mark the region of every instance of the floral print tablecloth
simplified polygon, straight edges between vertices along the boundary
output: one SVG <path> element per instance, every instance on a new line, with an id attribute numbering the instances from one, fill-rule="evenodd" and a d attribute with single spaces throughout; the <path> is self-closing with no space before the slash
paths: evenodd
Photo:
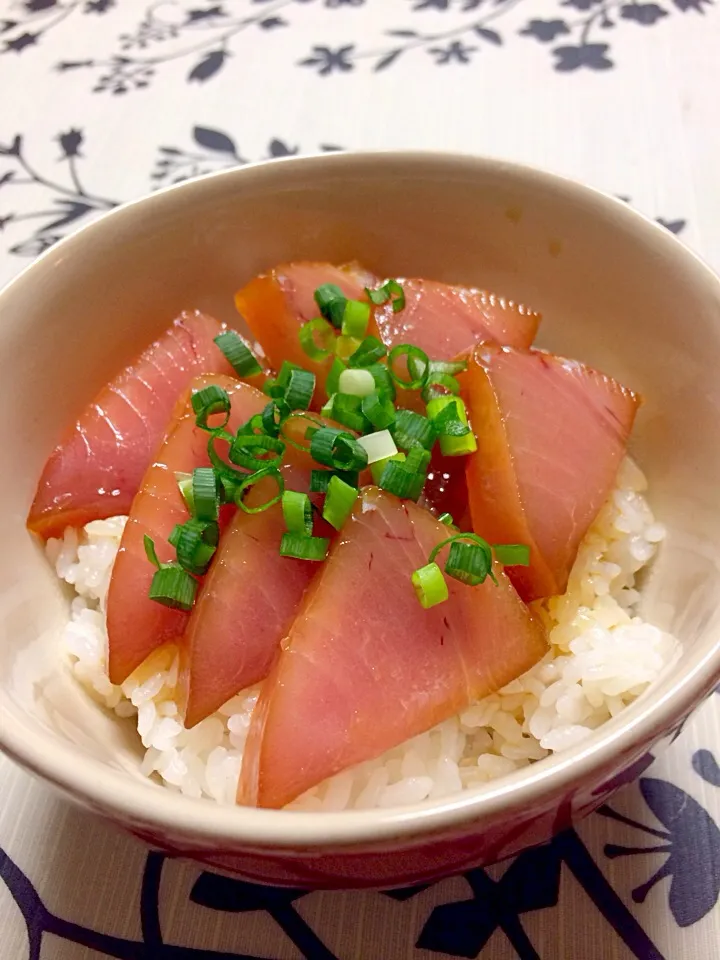
<path id="1" fill-rule="evenodd" d="M 577 177 L 636 204 L 720 268 L 720 55 L 720 7 L 708 0 L 187 0 L 0 0 L 0 281 L 8 280 L 35 256 L 94 216 L 128 199 L 194 175 L 266 157 L 312 151 L 369 148 L 443 148 L 505 156 Z M 0 760 L 0 960 L 299 958 L 318 960 L 428 960 L 432 957 L 481 957 L 485 960 L 599 960 L 636 957 L 642 960 L 714 960 L 720 956 L 720 696 L 714 695 L 657 761 L 643 760 L 634 782 L 577 829 L 513 861 L 420 888 L 383 893 L 310 893 L 262 888 L 206 872 L 191 863 L 170 860 L 69 806 L 5 759 Z"/>

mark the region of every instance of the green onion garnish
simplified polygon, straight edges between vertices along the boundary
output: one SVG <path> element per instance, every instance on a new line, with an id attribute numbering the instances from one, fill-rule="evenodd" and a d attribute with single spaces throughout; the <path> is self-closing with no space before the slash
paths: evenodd
<path id="1" fill-rule="evenodd" d="M 336 338 L 333 328 L 326 319 L 319 317 L 306 322 L 299 330 L 299 338 L 302 349 L 312 361 L 321 362 L 334 353 Z"/>
<path id="2" fill-rule="evenodd" d="M 379 396 L 394 401 L 396 397 L 396 391 L 395 384 L 385 363 L 378 363 L 364 368 L 372 375 L 375 382 L 375 388 Z"/>
<path id="3" fill-rule="evenodd" d="M 398 385 L 411 390 L 422 389 L 425 385 L 429 371 L 430 362 L 426 353 L 419 348 L 411 344 L 400 344 L 392 348 L 388 356 L 387 366 L 390 374 Z M 406 379 L 394 370 L 396 361 L 406 356 L 408 378 Z"/>
<path id="4" fill-rule="evenodd" d="M 190 519 L 186 523 L 176 526 L 169 539 L 172 544 L 176 548 L 178 563 L 185 570 L 195 575 L 200 575 L 204 574 L 216 550 L 219 538 L 219 531 L 217 522 L 206 523 L 195 519 Z"/>
<path id="5" fill-rule="evenodd" d="M 359 397 L 365 397 L 375 392 L 375 381 L 371 373 L 364 369 L 348 369 L 341 372 L 339 378 L 339 388 L 338 392 L 342 394 L 349 394 Z"/>
<path id="6" fill-rule="evenodd" d="M 468 360 L 442 361 L 434 360 L 430 362 L 430 377 L 434 374 L 446 374 L 454 376 L 467 370 Z"/>
<path id="7" fill-rule="evenodd" d="M 280 437 L 287 443 L 306 454 L 309 450 L 309 446 L 300 443 L 290 434 L 294 429 L 295 422 L 300 421 L 308 421 L 315 426 L 308 427 L 303 434 L 306 440 L 311 438 L 308 436 L 310 429 L 315 430 L 324 426 L 324 422 L 317 416 L 310 413 L 298 411 L 289 415 L 283 420 L 280 431 Z M 293 432 L 297 435 L 297 431 Z"/>
<path id="8" fill-rule="evenodd" d="M 389 299 L 392 299 L 393 312 L 397 312 L 403 309 L 405 305 L 405 295 L 402 287 L 396 280 L 391 279 L 375 291 L 365 287 L 365 292 L 373 304 L 380 305 L 384 303 Z"/>
<path id="9" fill-rule="evenodd" d="M 329 483 L 333 476 L 337 476 L 347 484 L 352 487 L 357 487 L 359 476 L 357 471 L 337 471 L 321 469 L 312 469 L 310 477 L 309 492 L 326 494 Z"/>
<path id="10" fill-rule="evenodd" d="M 442 397 L 448 395 L 457 395 L 460 391 L 460 384 L 456 378 L 448 374 L 431 372 L 427 378 L 421 393 L 422 398 L 426 403 L 437 397 Z"/>
<path id="11" fill-rule="evenodd" d="M 417 596 L 423 608 L 427 609 L 448 599 L 449 594 L 447 584 L 438 565 L 433 562 L 415 570 L 411 576 L 411 580 Z"/>
<path id="12" fill-rule="evenodd" d="M 325 520 L 338 530 L 342 528 L 351 512 L 359 493 L 357 488 L 346 483 L 336 475 L 329 480 L 322 515 Z"/>
<path id="13" fill-rule="evenodd" d="M 352 368 L 361 368 L 371 366 L 387 355 L 387 348 L 375 336 L 366 336 L 347 360 L 348 366 Z"/>
<path id="14" fill-rule="evenodd" d="M 367 465 L 367 453 L 350 433 L 329 427 L 322 427 L 312 435 L 310 450 L 311 456 L 318 462 L 337 470 L 362 471 Z"/>
<path id="15" fill-rule="evenodd" d="M 328 538 L 312 536 L 305 536 L 286 532 L 281 539 L 280 552 L 282 556 L 321 562 L 326 557 L 330 542 Z"/>
<path id="16" fill-rule="evenodd" d="M 343 393 L 337 393 L 332 395 L 322 409 L 322 415 L 352 429 L 357 432 L 363 432 L 369 424 L 362 412 L 362 402 L 360 397 Z"/>
<path id="17" fill-rule="evenodd" d="M 307 409 L 310 405 L 315 388 L 316 378 L 314 373 L 300 369 L 291 370 L 284 398 L 285 403 L 291 411 Z"/>
<path id="18" fill-rule="evenodd" d="M 345 306 L 347 299 L 340 288 L 333 284 L 323 284 L 314 291 L 314 298 L 322 316 L 336 327 L 341 328 Z"/>
<path id="19" fill-rule="evenodd" d="M 358 438 L 358 443 L 365 449 L 368 459 L 368 464 L 371 465 L 381 460 L 385 460 L 397 454 L 398 450 L 391 434 L 387 429 L 383 429 Z"/>
<path id="20" fill-rule="evenodd" d="M 194 503 L 192 489 L 192 474 L 176 472 L 175 476 L 179 489 L 189 513 L 194 516 Z"/>
<path id="21" fill-rule="evenodd" d="M 245 472 L 237 470 L 226 462 L 216 450 L 215 445 L 219 439 L 231 445 L 237 439 L 227 431 L 218 430 L 210 434 L 207 449 L 209 459 L 218 476 L 226 495 L 233 491 L 236 484 L 243 481 L 247 475 Z"/>
<path id="22" fill-rule="evenodd" d="M 214 338 L 214 342 L 222 352 L 239 377 L 248 377 L 261 373 L 262 369 L 259 363 L 247 345 L 235 331 L 227 330 Z"/>
<path id="23" fill-rule="evenodd" d="M 497 560 L 504 565 L 509 566 L 515 565 L 528 566 L 530 562 L 530 551 L 528 546 L 523 544 L 499 544 L 492 547 Z"/>
<path id="24" fill-rule="evenodd" d="M 196 423 L 199 428 L 210 430 L 215 430 L 224 428 L 229 420 L 231 405 L 230 397 L 224 389 L 214 384 L 212 384 L 192 394 L 191 400 L 192 408 L 196 415 Z M 211 428 L 208 424 L 208 416 L 224 412 L 225 418 L 223 422 Z"/>
<path id="25" fill-rule="evenodd" d="M 290 408 L 284 400 L 274 400 L 267 404 L 263 410 L 261 416 L 261 422 L 263 430 L 268 436 L 275 437 L 279 436 L 281 428 L 284 422 L 290 414 Z"/>
<path id="26" fill-rule="evenodd" d="M 496 578 L 492 569 L 493 559 L 492 549 L 489 543 L 481 537 L 472 533 L 459 533 L 442 541 L 432 550 L 428 559 L 429 564 L 434 562 L 441 549 L 447 545 L 451 547 L 445 567 L 445 572 L 450 576 L 466 584 L 473 586 L 483 583 L 488 575 L 497 584 Z"/>
<path id="27" fill-rule="evenodd" d="M 149 535 L 145 534 L 143 538 L 144 549 L 148 560 L 158 569 L 162 566 L 157 556 L 156 550 L 152 539 Z"/>
<path id="28" fill-rule="evenodd" d="M 402 499 L 418 500 L 422 492 L 427 476 L 427 467 L 430 457 L 429 453 L 422 448 L 414 447 L 402 461 L 397 457 L 391 457 L 386 463 L 379 480 L 378 485 L 383 489 Z"/>
<path id="29" fill-rule="evenodd" d="M 284 479 L 277 466 L 269 466 L 246 476 L 242 482 L 235 487 L 234 498 L 236 505 L 247 513 L 251 514 L 260 513 L 281 501 L 284 490 Z M 253 486 L 267 478 L 272 479 L 277 485 L 277 494 L 258 506 L 250 507 L 245 504 L 244 497 L 247 491 Z"/>
<path id="30" fill-rule="evenodd" d="M 353 355 L 363 342 L 357 338 L 341 335 L 337 337 L 335 349 L 337 357 L 342 361 L 345 362 Z"/>
<path id="31" fill-rule="evenodd" d="M 369 304 L 361 301 L 353 300 L 347 300 L 344 307 L 342 322 L 342 334 L 348 336 L 361 339 L 365 336 L 368 324 L 370 318 L 371 308 Z"/>
<path id="32" fill-rule="evenodd" d="M 177 566 L 165 565 L 156 571 L 152 579 L 148 595 L 150 599 L 160 603 L 168 607 L 188 611 L 192 609 L 198 584 L 194 577 L 186 571 Z"/>
<path id="33" fill-rule="evenodd" d="M 208 522 L 217 521 L 219 515 L 220 495 L 219 485 L 217 476 L 212 467 L 202 467 L 194 469 L 191 482 L 191 493 L 193 505 L 191 509 L 192 515 L 198 520 Z"/>
<path id="34" fill-rule="evenodd" d="M 329 370 L 326 382 L 326 391 L 329 396 L 339 391 L 339 377 L 342 372 L 347 369 L 345 364 L 337 355 L 333 360 Z"/>
<path id="35" fill-rule="evenodd" d="M 477 450 L 477 441 L 469 427 L 466 408 L 463 400 L 459 397 L 448 395 L 432 398 L 427 405 L 427 410 L 439 439 L 440 448 L 443 455 L 448 456 L 456 456 L 469 454 Z"/>
<path id="36" fill-rule="evenodd" d="M 375 392 L 362 398 L 361 407 L 363 415 L 369 420 L 373 427 L 379 430 L 390 426 L 395 420 L 395 409 L 392 401 L 388 398 L 384 399 Z"/>
<path id="37" fill-rule="evenodd" d="M 231 462 L 253 471 L 260 470 L 269 465 L 277 466 L 285 450 L 285 443 L 279 439 L 265 435 L 258 435 L 254 434 L 248 435 L 239 434 L 232 442 L 228 455 Z M 268 455 L 262 456 L 253 454 L 253 449 Z"/>
<path id="38" fill-rule="evenodd" d="M 391 461 L 404 462 L 406 458 L 405 454 L 401 452 L 382 460 L 377 461 L 370 466 L 371 475 L 375 484 L 379 486 L 386 464 Z"/>
<path id="39" fill-rule="evenodd" d="M 287 530 L 291 533 L 306 535 L 311 535 L 313 526 L 312 507 L 308 494 L 290 490 L 285 490 L 282 495 L 282 510 Z"/>
<path id="40" fill-rule="evenodd" d="M 428 450 L 432 448 L 437 435 L 433 423 L 426 417 L 413 411 L 404 408 L 396 411 L 395 421 L 389 428 L 398 447 L 409 451 L 412 447 L 419 445 Z"/>
<path id="41" fill-rule="evenodd" d="M 437 517 L 439 522 L 445 525 L 450 526 L 454 526 L 454 521 L 452 516 L 449 512 L 445 512 Z"/>

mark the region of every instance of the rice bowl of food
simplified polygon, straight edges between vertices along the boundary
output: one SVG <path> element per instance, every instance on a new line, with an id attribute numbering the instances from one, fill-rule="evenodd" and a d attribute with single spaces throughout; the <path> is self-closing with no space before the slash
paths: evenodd
<path id="1" fill-rule="evenodd" d="M 560 178 L 501 163 L 448 156 L 379 154 L 283 161 L 201 179 L 129 205 L 50 251 L 1 294 L 8 396 L 23 395 L 32 431 L 6 427 L 17 473 L 7 464 L 6 540 L 12 545 L 0 622 L 4 631 L 0 737 L 9 753 L 80 800 L 156 843 L 262 880 L 319 886 L 410 883 L 516 852 L 599 805 L 653 743 L 672 731 L 719 678 L 718 548 L 720 520 L 712 491 L 720 476 L 717 428 L 720 393 L 712 371 L 720 357 L 719 281 L 678 242 L 618 203 Z M 42 388 L 21 389 L 41 369 Z"/>

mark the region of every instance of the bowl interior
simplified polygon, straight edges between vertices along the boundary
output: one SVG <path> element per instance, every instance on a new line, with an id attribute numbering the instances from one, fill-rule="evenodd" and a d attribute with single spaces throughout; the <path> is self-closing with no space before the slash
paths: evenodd
<path id="1" fill-rule="evenodd" d="M 655 688 L 593 739 L 582 755 L 654 711 L 668 710 L 668 698 L 696 695 L 718 669 L 720 625 L 720 442 L 720 283 L 671 236 L 618 203 L 558 178 L 498 162 L 429 155 L 350 155 L 287 161 L 232 171 L 166 191 L 123 208 L 58 245 L 0 295 L 0 403 L 5 412 L 0 428 L 5 455 L 0 463 L 0 540 L 0 721 L 6 746 L 56 781 L 82 783 L 90 793 L 116 769 L 129 773 L 127 798 L 140 809 L 159 788 L 139 776 L 139 750 L 132 731 L 103 714 L 73 683 L 58 645 L 58 629 L 67 614 L 67 599 L 24 523 L 42 465 L 64 429 L 104 383 L 183 309 L 198 307 L 234 324 L 233 292 L 252 275 L 280 261 L 294 259 L 360 260 L 379 274 L 421 276 L 482 286 L 531 305 L 544 313 L 540 345 L 595 365 L 642 393 L 645 399 L 631 449 L 650 480 L 650 503 L 670 534 L 643 588 L 643 616 L 676 634 L 684 646 L 680 662 Z M 169 809 L 204 810 L 205 805 L 175 797 Z M 247 811 L 225 811 L 221 822 L 242 824 Z M 56 757 L 69 758 L 72 749 L 73 769 L 65 775 Z M 517 791 L 530 775 L 514 776 Z"/>

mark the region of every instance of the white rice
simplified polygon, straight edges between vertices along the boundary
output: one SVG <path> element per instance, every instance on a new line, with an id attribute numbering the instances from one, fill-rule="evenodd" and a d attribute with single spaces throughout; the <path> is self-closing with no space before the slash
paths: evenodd
<path id="1" fill-rule="evenodd" d="M 305 810 L 389 807 L 443 796 L 483 784 L 578 743 L 640 695 L 675 658 L 679 645 L 672 637 L 633 614 L 639 598 L 635 577 L 651 560 L 666 531 L 655 519 L 643 495 L 646 479 L 631 460 L 623 462 L 616 487 L 582 544 L 565 594 L 537 606 L 549 629 L 550 650 L 542 661 L 524 675 L 445 722 L 375 759 L 339 774 L 307 792 L 290 806 Z M 226 805 L 234 802 L 243 749 L 258 688 L 245 690 L 191 730 L 184 730 L 174 698 L 178 662 L 173 647 L 155 652 L 120 688 L 109 683 L 106 672 L 106 636 L 104 606 L 111 569 L 126 517 L 89 523 L 83 530 L 67 529 L 62 540 L 49 540 L 46 550 L 59 576 L 73 586 L 76 593 L 63 639 L 75 675 L 94 698 L 121 717 L 134 719 L 144 750 L 141 772 L 190 797 L 206 797 Z"/>

